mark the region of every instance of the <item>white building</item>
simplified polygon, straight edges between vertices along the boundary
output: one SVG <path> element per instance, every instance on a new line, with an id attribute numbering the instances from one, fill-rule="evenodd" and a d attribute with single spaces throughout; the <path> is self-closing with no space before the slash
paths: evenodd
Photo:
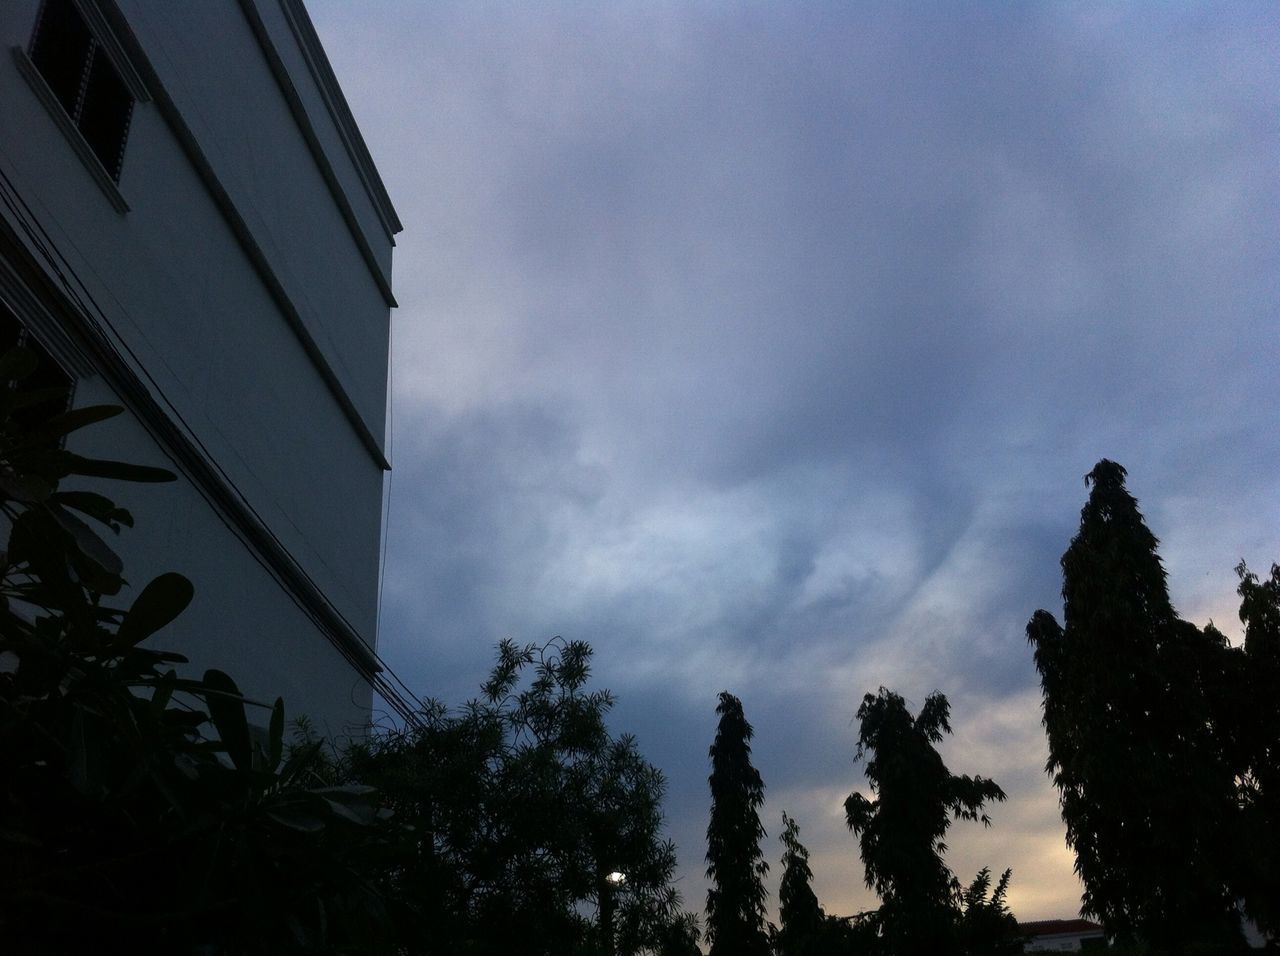
<path id="1" fill-rule="evenodd" d="M 1025 939 L 1023 952 L 1078 952 L 1082 950 L 1103 949 L 1107 946 L 1103 926 L 1084 919 L 1052 920 L 1019 923 L 1019 929 Z"/>
<path id="2" fill-rule="evenodd" d="M 172 485 L 100 484 L 138 520 L 117 542 L 129 579 L 138 586 L 164 570 L 178 570 L 194 581 L 197 598 L 158 643 L 190 656 L 194 673 L 212 665 L 228 671 L 248 694 L 269 701 L 282 694 L 291 717 L 304 713 L 334 735 L 367 724 L 374 681 L 384 474 L 392 246 L 400 225 L 300 0 L 3 0 L 0 11 L 0 288 L 0 321 L 51 354 L 74 382 L 74 404 L 120 403 L 131 413 L 73 436 L 72 449 L 98 456 L 167 467 L 181 475 Z"/>

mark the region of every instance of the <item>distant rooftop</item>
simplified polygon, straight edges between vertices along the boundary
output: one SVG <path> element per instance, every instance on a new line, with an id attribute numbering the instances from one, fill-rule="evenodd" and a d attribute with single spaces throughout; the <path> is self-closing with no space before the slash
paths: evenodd
<path id="1" fill-rule="evenodd" d="M 1102 933 L 1104 929 L 1101 925 L 1088 920 L 1080 919 L 1070 920 L 1049 920 L 1026 922 L 1019 922 L 1019 929 L 1025 935 L 1035 937 L 1064 934 Z"/>

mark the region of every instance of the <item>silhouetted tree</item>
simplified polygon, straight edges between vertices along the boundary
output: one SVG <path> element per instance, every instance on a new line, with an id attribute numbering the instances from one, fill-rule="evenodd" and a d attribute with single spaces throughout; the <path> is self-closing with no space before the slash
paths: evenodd
<path id="1" fill-rule="evenodd" d="M 1082 913 L 1100 920 L 1114 938 L 1140 938 L 1165 952 L 1218 951 L 1239 945 L 1241 936 L 1227 877 L 1235 814 L 1234 773 L 1213 688 L 1227 664 L 1225 639 L 1213 628 L 1204 631 L 1178 618 L 1170 602 L 1157 544 L 1124 482 L 1126 472 L 1120 465 L 1103 459 L 1085 478 L 1091 489 L 1078 532 L 1063 557 L 1064 628 L 1044 610 L 1035 613 L 1027 629 L 1042 683 L 1045 724 L 1050 752 L 1047 768 L 1058 788 L 1068 841 L 1076 853 L 1076 870 L 1085 885 Z"/>
<path id="2" fill-rule="evenodd" d="M 781 839 L 784 849 L 781 862 L 783 869 L 779 889 L 779 914 L 780 924 L 775 944 L 779 956 L 800 956 L 809 952 L 810 941 L 818 935 L 825 917 L 812 886 L 812 872 L 810 867 L 808 850 L 800 843 L 798 824 L 784 812 Z"/>
<path id="3" fill-rule="evenodd" d="M 991 870 L 984 867 L 969 886 L 959 893 L 959 906 L 962 914 L 958 926 L 958 951 L 968 956 L 1015 956 L 1022 953 L 1024 940 L 1019 930 L 1017 921 L 1007 906 L 1006 895 L 1012 871 L 1006 868 L 993 890 L 991 886 Z"/>
<path id="4" fill-rule="evenodd" d="M 682 912 L 678 917 L 669 921 L 664 925 L 647 951 L 654 956 L 701 956 L 701 951 L 698 945 L 702 935 L 696 915 Z"/>
<path id="5" fill-rule="evenodd" d="M 982 808 L 989 801 L 1003 801 L 1005 794 L 993 781 L 982 777 L 955 776 L 947 769 L 935 747 L 950 730 L 948 701 L 940 692 L 929 695 L 918 717 L 912 718 L 901 696 L 882 687 L 877 695 L 866 694 L 856 716 L 861 722 L 857 758 L 872 754 L 865 769 L 875 800 L 854 792 L 845 802 L 847 824 L 859 838 L 867 885 L 876 890 L 882 902 L 879 916 L 882 940 L 888 953 L 904 955 L 954 951 L 956 910 L 953 893 L 954 878 L 943 860 L 944 838 L 953 817 L 990 823 Z"/>
<path id="6" fill-rule="evenodd" d="M 1280 852 L 1266 852 L 1261 849 L 1280 847 L 1280 647 L 1280 566 L 1272 565 L 1270 579 L 1260 581 L 1242 562 L 1237 569 L 1240 579 L 1238 592 L 1242 599 L 1240 617 L 1246 627 L 1244 647 L 1246 689 L 1240 723 L 1244 770 L 1240 777 L 1242 816 L 1238 857 L 1242 874 L 1241 889 L 1248 914 L 1264 931 L 1280 936 Z"/>
<path id="7" fill-rule="evenodd" d="M 428 954 L 628 954 L 686 938 L 672 881 L 676 848 L 661 837 L 663 774 L 641 757 L 633 737 L 609 735 L 605 718 L 614 701 L 607 690 L 586 690 L 592 650 L 585 642 L 555 640 L 544 646 L 500 643 L 498 659 L 480 698 L 455 711 L 428 700 L 413 727 L 381 733 L 349 754 L 350 771 L 356 779 L 377 785 L 390 809 L 417 834 L 414 864 L 390 872 L 384 882 L 404 924 L 402 934 L 410 951 Z"/>
<path id="8" fill-rule="evenodd" d="M 842 918 L 829 915 L 824 912 L 812 888 L 812 876 L 808 851 L 799 839 L 799 827 L 793 819 L 783 812 L 784 827 L 780 838 L 784 848 L 779 894 L 780 926 L 773 935 L 773 946 L 776 956 L 850 956 L 873 951 L 876 933 L 865 917 Z"/>
<path id="9" fill-rule="evenodd" d="M 740 700 L 727 692 L 721 692 L 717 712 L 720 718 L 715 739 L 709 753 L 713 769 L 709 778 L 712 801 L 707 837 L 707 877 L 713 882 L 707 897 L 707 935 L 712 956 L 763 956 L 769 952 L 764 907 L 766 892 L 762 881 L 769 868 L 762 855 L 759 841 L 766 834 L 757 814 L 763 800 L 763 782 L 750 761 L 752 728 L 745 718 Z"/>

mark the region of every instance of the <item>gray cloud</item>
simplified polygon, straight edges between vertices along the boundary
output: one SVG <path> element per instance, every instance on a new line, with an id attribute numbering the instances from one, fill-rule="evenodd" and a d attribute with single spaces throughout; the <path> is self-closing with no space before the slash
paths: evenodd
<path id="1" fill-rule="evenodd" d="M 1024 918 L 1070 915 L 1078 893 L 1046 779 L 1034 673 L 1021 631 L 1034 608 L 1058 609 L 1058 564 L 1086 493 L 1080 477 L 1103 455 L 1124 462 L 1163 548 L 1176 604 L 1192 619 L 1234 625 L 1232 564 L 1280 559 L 1280 440 L 1273 409 L 1280 246 L 1280 67 L 1270 6 L 918 5 L 336 3 L 312 0 L 313 16 L 407 226 L 396 259 L 394 480 L 382 634 L 382 653 L 421 692 L 459 701 L 481 681 L 498 638 L 586 637 L 597 649 L 597 678 L 622 696 L 615 718 L 669 774 L 671 831 L 681 845 L 686 898 L 700 906 L 706 763 L 716 691 L 739 692 L 756 727 L 772 834 L 780 808 L 796 813 L 815 856 L 819 893 L 837 911 L 871 904 L 838 804 L 862 779 L 853 762 L 853 713 L 862 694 L 888 683 L 918 703 L 935 688 L 951 696 L 957 732 L 946 753 L 956 770 L 994 775 L 1011 794 L 990 832 L 956 832 L 955 869 L 1015 866 L 1014 905 Z"/>

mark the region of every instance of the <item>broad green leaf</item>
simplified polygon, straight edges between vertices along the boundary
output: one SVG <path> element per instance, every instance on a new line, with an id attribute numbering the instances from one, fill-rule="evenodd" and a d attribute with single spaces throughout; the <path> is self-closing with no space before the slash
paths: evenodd
<path id="1" fill-rule="evenodd" d="M 161 575 L 150 582 L 136 598 L 119 627 L 116 641 L 118 645 L 132 646 L 147 638 L 176 618 L 191 602 L 194 590 L 190 581 L 180 574 L 170 572 Z"/>
<path id="2" fill-rule="evenodd" d="M 214 692 L 205 695 L 205 702 L 224 749 L 237 769 L 246 771 L 252 768 L 252 752 L 249 728 L 245 713 L 245 701 L 234 681 L 222 671 L 211 669 L 205 672 L 203 682 L 206 688 Z"/>

